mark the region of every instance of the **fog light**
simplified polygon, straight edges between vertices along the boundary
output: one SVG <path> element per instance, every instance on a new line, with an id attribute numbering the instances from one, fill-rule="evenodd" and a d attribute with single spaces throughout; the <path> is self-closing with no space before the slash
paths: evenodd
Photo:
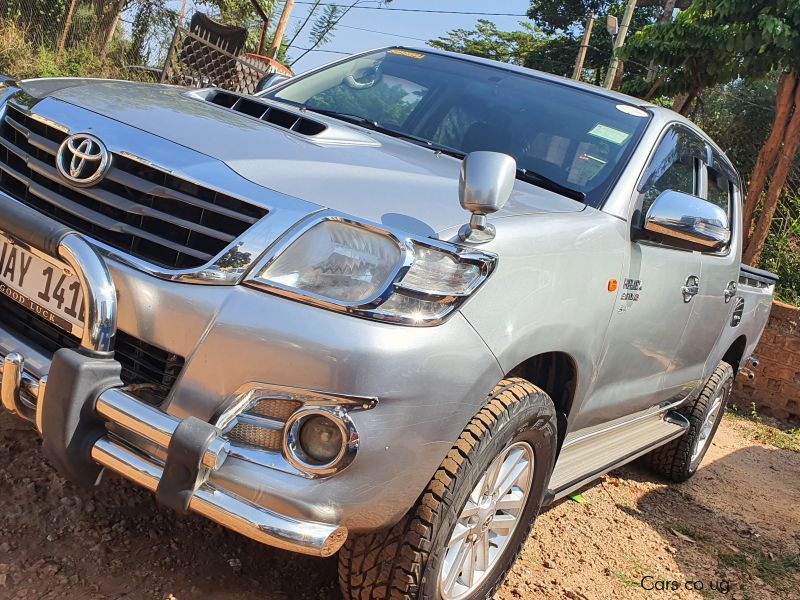
<path id="1" fill-rule="evenodd" d="M 287 421 L 284 429 L 283 454 L 289 463 L 301 471 L 313 476 L 329 476 L 342 470 L 351 463 L 358 449 L 359 437 L 353 422 L 346 409 L 336 406 L 310 406 L 306 405 L 291 416 Z"/>
<path id="2" fill-rule="evenodd" d="M 299 434 L 299 443 L 303 451 L 312 459 L 320 464 L 327 464 L 336 459 L 342 449 L 342 433 L 338 426 L 330 418 L 320 415 L 316 415 L 308 418 L 301 424 Z"/>

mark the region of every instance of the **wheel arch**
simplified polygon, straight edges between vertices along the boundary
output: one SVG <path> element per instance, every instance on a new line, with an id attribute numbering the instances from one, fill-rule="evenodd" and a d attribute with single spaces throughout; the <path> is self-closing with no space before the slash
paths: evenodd
<path id="1" fill-rule="evenodd" d="M 573 408 L 578 384 L 578 369 L 576 360 L 568 353 L 560 351 L 549 351 L 532 356 L 518 364 L 507 373 L 505 377 L 520 377 L 532 383 L 547 393 L 553 402 L 556 410 L 558 421 L 558 452 L 560 452 L 561 445 L 566 434 L 568 419 Z"/>
<path id="2" fill-rule="evenodd" d="M 728 348 L 722 357 L 722 360 L 730 364 L 734 368 L 734 373 L 738 373 L 744 361 L 745 357 L 744 355 L 747 347 L 747 340 L 745 335 L 740 335 Z"/>

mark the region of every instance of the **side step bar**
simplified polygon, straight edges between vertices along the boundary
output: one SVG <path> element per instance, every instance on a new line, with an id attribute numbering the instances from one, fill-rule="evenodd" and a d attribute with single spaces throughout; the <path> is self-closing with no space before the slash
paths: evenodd
<path id="1" fill-rule="evenodd" d="M 680 437 L 688 430 L 690 423 L 683 415 L 675 411 L 668 411 L 645 416 L 606 430 L 602 430 L 577 439 L 563 448 L 551 477 L 549 495 L 554 499 L 558 499 L 587 484 L 611 470 L 632 461 L 659 446 Z"/>

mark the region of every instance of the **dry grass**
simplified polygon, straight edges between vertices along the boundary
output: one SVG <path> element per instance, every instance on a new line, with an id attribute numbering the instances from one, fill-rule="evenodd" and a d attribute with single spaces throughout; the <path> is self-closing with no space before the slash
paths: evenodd
<path id="1" fill-rule="evenodd" d="M 29 76 L 31 72 L 35 70 L 36 62 L 35 53 L 26 38 L 25 30 L 13 21 L 5 20 L 0 22 L 0 73 L 21 77 Z"/>
<path id="2" fill-rule="evenodd" d="M 750 414 L 732 410 L 728 412 L 726 416 L 745 436 L 754 441 L 777 448 L 800 453 L 800 429 L 788 427 L 774 420 L 763 417 L 753 408 Z"/>

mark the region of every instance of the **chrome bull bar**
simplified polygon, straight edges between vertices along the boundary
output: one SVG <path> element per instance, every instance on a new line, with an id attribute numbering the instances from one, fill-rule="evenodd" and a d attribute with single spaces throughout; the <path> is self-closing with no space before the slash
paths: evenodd
<path id="1" fill-rule="evenodd" d="M 71 414 L 88 414 L 89 426 L 75 431 L 89 430 L 91 434 L 76 441 L 88 440 L 86 460 L 99 469 L 108 469 L 153 492 L 160 501 L 184 511 L 196 513 L 250 538 L 277 548 L 323 557 L 335 554 L 347 538 L 347 529 L 341 525 L 299 520 L 273 512 L 216 486 L 209 481 L 211 475 L 225 464 L 229 448 L 219 429 L 194 417 L 180 420 L 138 400 L 118 385 L 107 388 L 90 398 Z M 33 243 L 37 235 L 16 235 L 12 223 L 25 207 L 18 204 L 12 208 L 17 214 L 10 217 L 4 214 L 8 199 L 0 203 L 0 231 L 30 252 L 44 254 L 48 249 L 70 267 L 79 279 L 85 300 L 85 325 L 79 350 L 58 350 L 54 358 L 50 373 L 38 379 L 25 370 L 24 356 L 12 351 L 2 357 L 0 372 L 0 400 L 6 410 L 33 423 L 47 445 L 52 445 L 53 419 L 58 419 L 61 409 L 49 404 L 65 399 L 56 388 L 55 364 L 61 353 L 73 353 L 70 360 L 100 361 L 105 365 L 118 366 L 113 357 L 113 346 L 116 329 L 116 293 L 113 281 L 103 260 L 80 235 L 68 230 L 60 230 L 57 243 Z M 166 449 L 166 459 L 163 463 L 137 450 L 108 430 L 109 424 Z M 38 220 L 53 230 L 53 222 L 31 210 L 24 218 Z M 70 448 L 56 448 L 56 452 L 73 452 L 72 447 L 82 445 L 69 443 Z"/>

